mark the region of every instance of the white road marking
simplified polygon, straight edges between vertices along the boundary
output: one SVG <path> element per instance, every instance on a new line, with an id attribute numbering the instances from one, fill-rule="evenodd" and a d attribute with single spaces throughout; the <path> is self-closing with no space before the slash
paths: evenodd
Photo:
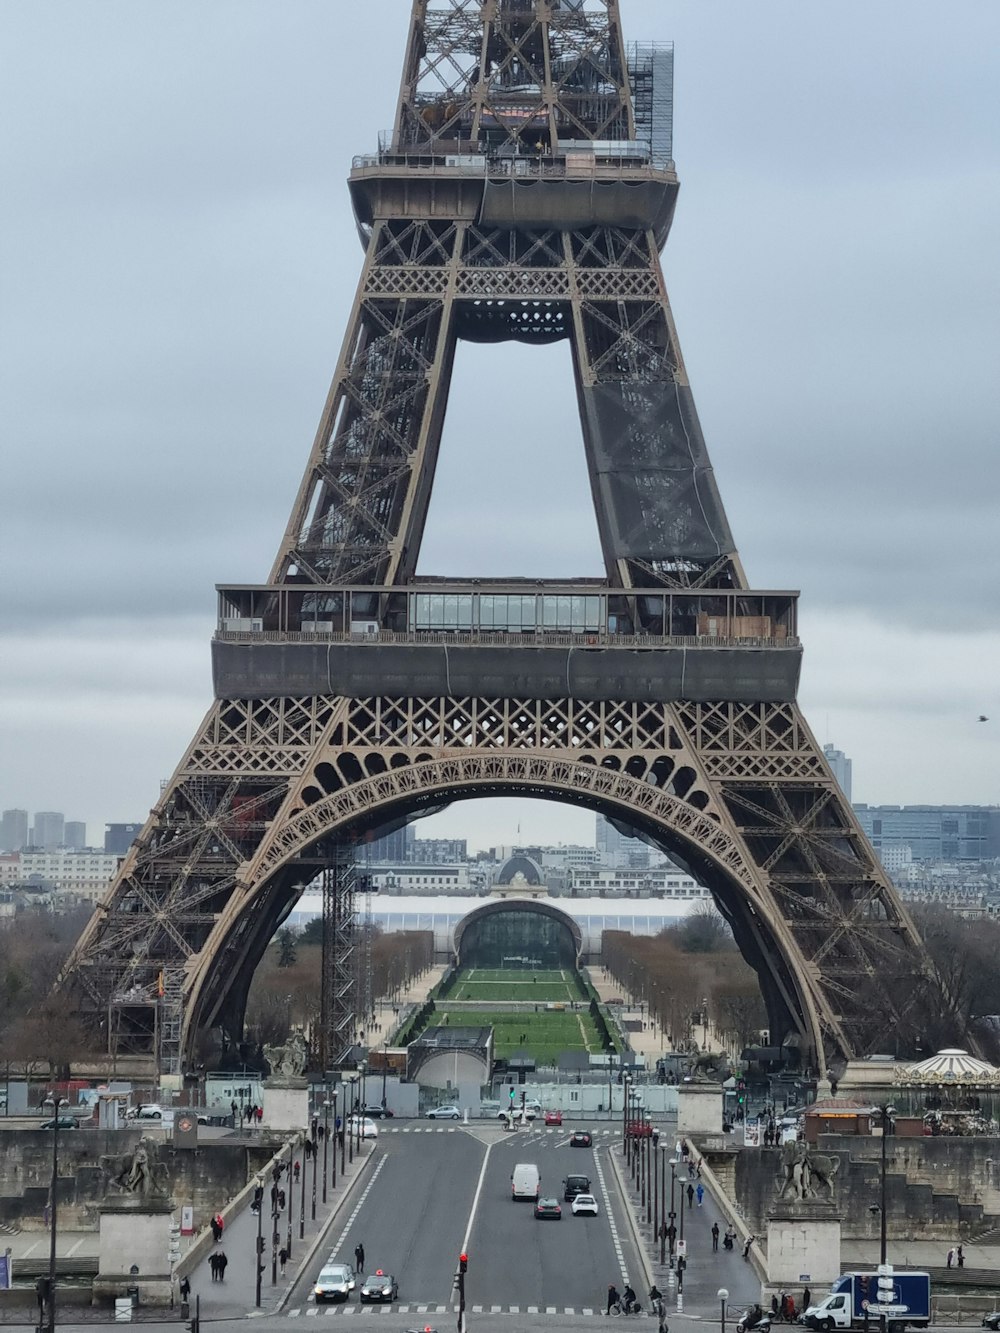
<path id="1" fill-rule="evenodd" d="M 307 1316 L 315 1317 L 319 1312 L 317 1307 L 313 1306 L 308 1308 L 306 1312 Z"/>
<path id="2" fill-rule="evenodd" d="M 346 1225 L 329 1256 L 331 1260 L 336 1256 L 344 1243 L 356 1219 L 379 1175 L 389 1158 L 384 1155 L 368 1182 L 348 1220 Z"/>
<path id="3" fill-rule="evenodd" d="M 301 1313 L 301 1308 L 299 1307 L 288 1311 L 288 1317 L 298 1317 Z"/>
<path id="4" fill-rule="evenodd" d="M 598 1151 L 594 1147 L 593 1152 L 595 1168 L 605 1206 L 605 1213 L 611 1233 L 612 1242 L 619 1265 L 623 1285 L 628 1285 L 629 1279 L 621 1242 L 612 1208 L 608 1189 Z"/>

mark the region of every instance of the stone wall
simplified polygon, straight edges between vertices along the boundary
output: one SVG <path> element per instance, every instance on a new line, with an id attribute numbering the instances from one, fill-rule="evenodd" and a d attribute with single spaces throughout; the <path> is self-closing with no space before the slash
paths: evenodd
<path id="1" fill-rule="evenodd" d="M 277 1146 L 268 1136 L 258 1142 L 207 1141 L 195 1149 L 174 1149 L 171 1144 L 160 1144 L 160 1158 L 167 1165 L 177 1206 L 192 1204 L 197 1229 L 267 1163 Z M 143 1130 L 105 1131 L 90 1129 L 60 1132 L 58 1147 L 58 1196 L 60 1226 L 72 1231 L 98 1229 L 97 1205 L 105 1195 L 105 1178 L 100 1156 L 130 1153 L 143 1134 Z M 12 1130 L 0 1134 L 0 1223 L 13 1223 L 25 1230 L 44 1227 L 52 1169 L 53 1135 L 45 1130 Z"/>
<path id="2" fill-rule="evenodd" d="M 1000 1140 L 983 1138 L 955 1139 L 929 1138 L 887 1140 L 887 1234 L 891 1240 L 967 1240 L 1000 1223 L 1000 1189 L 997 1182 L 1000 1165 Z M 880 1139 L 835 1135 L 821 1135 L 818 1150 L 842 1158 L 835 1197 L 838 1212 L 843 1213 L 843 1240 L 876 1240 L 880 1234 L 880 1215 L 870 1209 L 880 1201 Z M 744 1148 L 732 1159 L 728 1157 L 720 1173 L 731 1181 L 735 1199 L 751 1230 L 764 1231 L 768 1212 L 776 1199 L 775 1182 L 781 1171 L 781 1148 Z"/>

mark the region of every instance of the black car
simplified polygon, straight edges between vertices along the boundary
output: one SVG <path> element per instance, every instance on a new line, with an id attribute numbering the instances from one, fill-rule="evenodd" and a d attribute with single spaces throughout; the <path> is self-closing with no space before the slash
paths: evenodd
<path id="1" fill-rule="evenodd" d="M 570 1136 L 569 1145 L 572 1147 L 592 1147 L 592 1134 L 588 1131 L 576 1131 Z"/>
<path id="2" fill-rule="evenodd" d="M 992 1330 L 995 1333 L 1000 1327 L 1000 1310 L 995 1310 L 984 1315 L 982 1322 L 982 1327 Z"/>
<path id="3" fill-rule="evenodd" d="M 571 1201 L 579 1194 L 591 1193 L 591 1182 L 588 1176 L 581 1174 L 574 1174 L 566 1177 L 564 1181 L 564 1201 Z"/>
<path id="4" fill-rule="evenodd" d="M 359 1295 L 361 1304 L 372 1302 L 394 1302 L 398 1297 L 398 1289 L 397 1278 L 379 1269 L 365 1278 L 361 1286 Z"/>
<path id="5" fill-rule="evenodd" d="M 365 1106 L 363 1114 L 374 1119 L 393 1118 L 394 1114 L 392 1110 L 383 1107 L 379 1104 Z"/>
<path id="6" fill-rule="evenodd" d="M 558 1201 L 553 1198 L 544 1198 L 537 1200 L 534 1210 L 534 1215 L 536 1219 L 561 1220 L 561 1207 Z"/>

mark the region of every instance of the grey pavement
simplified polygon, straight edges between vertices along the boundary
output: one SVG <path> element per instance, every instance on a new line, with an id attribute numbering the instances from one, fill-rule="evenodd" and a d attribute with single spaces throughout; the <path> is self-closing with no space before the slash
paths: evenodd
<path id="1" fill-rule="evenodd" d="M 739 1241 L 730 1252 L 721 1245 L 727 1222 L 710 1190 L 706 1187 L 701 1207 L 689 1208 L 685 1192 L 683 1212 L 683 1234 L 687 1247 L 687 1263 L 683 1278 L 682 1307 L 685 1315 L 701 1318 L 720 1318 L 721 1312 L 717 1292 L 721 1287 L 729 1290 L 728 1307 L 734 1315 L 760 1297 L 760 1281 L 754 1266 L 743 1259 Z M 677 1313 L 676 1271 L 660 1261 L 660 1245 L 654 1238 L 654 1224 L 646 1221 L 647 1208 L 642 1201 L 642 1193 L 629 1174 L 620 1144 L 612 1149 L 654 1282 L 664 1296 L 669 1322 Z M 690 1184 L 696 1187 L 699 1180 L 688 1177 L 687 1167 L 676 1168 L 674 1194 L 678 1233 L 681 1229 L 681 1193 Z M 718 1252 L 713 1252 L 711 1230 L 713 1222 L 719 1223 L 720 1236 Z M 670 1169 L 666 1173 L 666 1213 L 670 1211 Z M 643 1300 L 647 1293 L 636 1285 L 637 1295 Z"/>
<path id="2" fill-rule="evenodd" d="M 258 1229 L 264 1238 L 261 1311 L 273 1313 L 290 1290 L 298 1271 L 352 1192 L 374 1149 L 367 1140 L 343 1173 L 337 1156 L 337 1185 L 333 1188 L 329 1157 L 326 1205 L 322 1201 L 322 1152 L 319 1156 L 316 1174 L 316 1218 L 312 1218 L 313 1166 L 298 1150 L 294 1156 L 302 1165 L 299 1184 L 291 1183 L 291 1260 L 272 1285 L 272 1225 L 270 1211 L 270 1177 L 264 1180 L 265 1193 L 260 1218 L 252 1213 L 249 1204 L 228 1223 L 221 1239 L 190 1274 L 191 1298 L 201 1296 L 200 1312 L 203 1319 L 237 1318 L 256 1311 L 255 1298 L 256 1276 L 255 1266 Z M 210 1266 L 210 1254 L 224 1252 L 228 1261 L 223 1281 L 213 1281 Z M 285 1247 L 289 1229 L 289 1210 L 287 1205 L 278 1223 L 279 1247 Z M 280 1185 L 289 1194 L 287 1172 Z"/>

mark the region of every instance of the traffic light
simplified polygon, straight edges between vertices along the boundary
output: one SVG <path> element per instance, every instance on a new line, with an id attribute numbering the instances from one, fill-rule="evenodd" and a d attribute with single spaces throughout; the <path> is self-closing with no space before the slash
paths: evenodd
<path id="1" fill-rule="evenodd" d="M 463 1274 L 467 1272 L 468 1266 L 468 1256 L 465 1252 L 459 1255 L 459 1271 Z"/>

